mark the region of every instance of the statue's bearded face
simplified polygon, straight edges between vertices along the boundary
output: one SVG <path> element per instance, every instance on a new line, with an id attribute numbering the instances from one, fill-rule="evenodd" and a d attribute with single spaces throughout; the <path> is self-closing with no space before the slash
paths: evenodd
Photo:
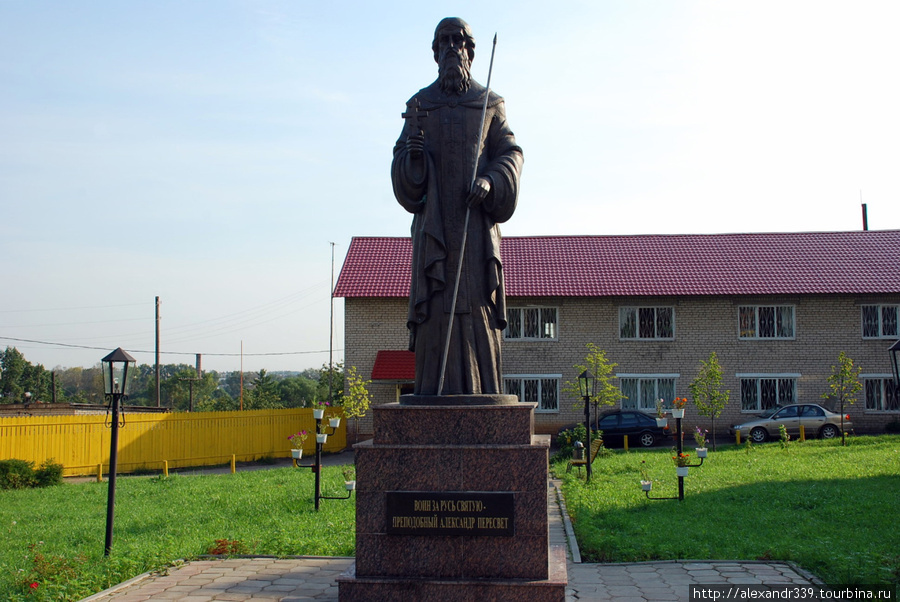
<path id="1" fill-rule="evenodd" d="M 469 89 L 471 61 L 466 37 L 462 29 L 454 28 L 448 28 L 440 31 L 438 37 L 438 64 L 440 88 L 446 93 L 452 95 L 461 95 Z"/>

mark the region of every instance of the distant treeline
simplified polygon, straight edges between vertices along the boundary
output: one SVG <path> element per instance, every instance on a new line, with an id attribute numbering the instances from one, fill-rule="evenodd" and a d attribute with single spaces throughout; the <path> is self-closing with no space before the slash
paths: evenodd
<path id="1" fill-rule="evenodd" d="M 308 407 L 317 402 L 330 401 L 340 404 L 344 386 L 343 366 L 336 363 L 332 372 L 326 364 L 319 369 L 309 369 L 288 376 L 274 375 L 264 370 L 243 373 L 243 395 L 241 395 L 241 372 L 206 371 L 198 378 L 195 367 L 185 364 L 166 364 L 160 366 L 160 406 L 180 411 L 225 411 L 239 409 L 242 403 L 244 409 L 268 409 Z M 53 402 L 55 381 L 55 402 L 105 404 L 100 364 L 90 368 L 68 368 L 51 371 L 31 363 L 15 347 L 8 347 L 0 355 L 0 404 Z M 156 406 L 156 376 L 154 365 L 139 364 L 132 384 L 127 405 Z"/>

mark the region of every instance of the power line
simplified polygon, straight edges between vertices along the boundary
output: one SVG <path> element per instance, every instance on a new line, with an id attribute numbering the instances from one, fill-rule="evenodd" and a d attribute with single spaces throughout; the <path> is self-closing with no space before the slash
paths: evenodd
<path id="1" fill-rule="evenodd" d="M 0 313 L 26 313 L 33 312 L 56 311 L 70 311 L 86 309 L 107 309 L 121 307 L 133 307 L 147 305 L 144 303 L 133 303 L 129 304 L 112 305 L 100 306 L 87 306 L 75 307 L 53 308 L 48 308 L 38 309 L 34 308 L 24 309 L 0 310 Z"/>
<path id="2" fill-rule="evenodd" d="M 304 355 L 322 353 L 327 353 L 327 350 L 308 351 L 271 352 L 257 353 L 198 353 L 205 356 L 224 357 L 252 356 L 256 357 L 263 356 L 273 356 Z M 71 348 L 95 350 L 107 351 L 108 347 L 102 347 L 52 342 L 28 339 L 0 336 L 0 340 L 4 340 L 36 344 Z M 197 352 L 160 351 L 161 354 L 170 355 L 197 355 Z M 155 351 L 139 350 L 128 350 L 132 353 L 155 353 Z"/>

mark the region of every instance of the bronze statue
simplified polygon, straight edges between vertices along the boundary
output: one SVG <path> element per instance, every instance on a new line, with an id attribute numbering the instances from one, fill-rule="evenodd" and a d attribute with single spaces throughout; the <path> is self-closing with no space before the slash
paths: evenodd
<path id="1" fill-rule="evenodd" d="M 410 347 L 416 354 L 415 395 L 501 394 L 503 389 L 501 361 L 502 330 L 507 326 L 499 224 L 510 219 L 516 207 L 523 156 L 507 123 L 504 100 L 469 76 L 476 45 L 469 25 L 459 18 L 445 18 L 437 25 L 432 46 L 439 73 L 438 79 L 408 100 L 404 127 L 394 149 L 392 168 L 393 189 L 398 202 L 413 215 L 412 228 L 413 259 L 408 320 Z M 454 296 L 460 264 L 458 291 Z"/>

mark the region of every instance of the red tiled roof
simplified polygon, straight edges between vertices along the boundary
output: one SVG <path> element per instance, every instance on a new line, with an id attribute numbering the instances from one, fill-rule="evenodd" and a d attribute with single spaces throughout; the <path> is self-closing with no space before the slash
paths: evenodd
<path id="1" fill-rule="evenodd" d="M 502 241 L 501 253 L 504 263 L 507 296 L 633 296 L 815 294 L 857 294 L 900 293 L 900 230 L 882 231 L 692 235 L 506 237 Z M 408 297 L 412 245 L 409 238 L 354 237 L 335 289 L 336 297 Z"/>
<path id="2" fill-rule="evenodd" d="M 375 361 L 371 376 L 371 380 L 396 380 L 411 381 L 415 380 L 415 356 L 413 352 L 404 350 L 379 350 L 376 355 Z"/>

